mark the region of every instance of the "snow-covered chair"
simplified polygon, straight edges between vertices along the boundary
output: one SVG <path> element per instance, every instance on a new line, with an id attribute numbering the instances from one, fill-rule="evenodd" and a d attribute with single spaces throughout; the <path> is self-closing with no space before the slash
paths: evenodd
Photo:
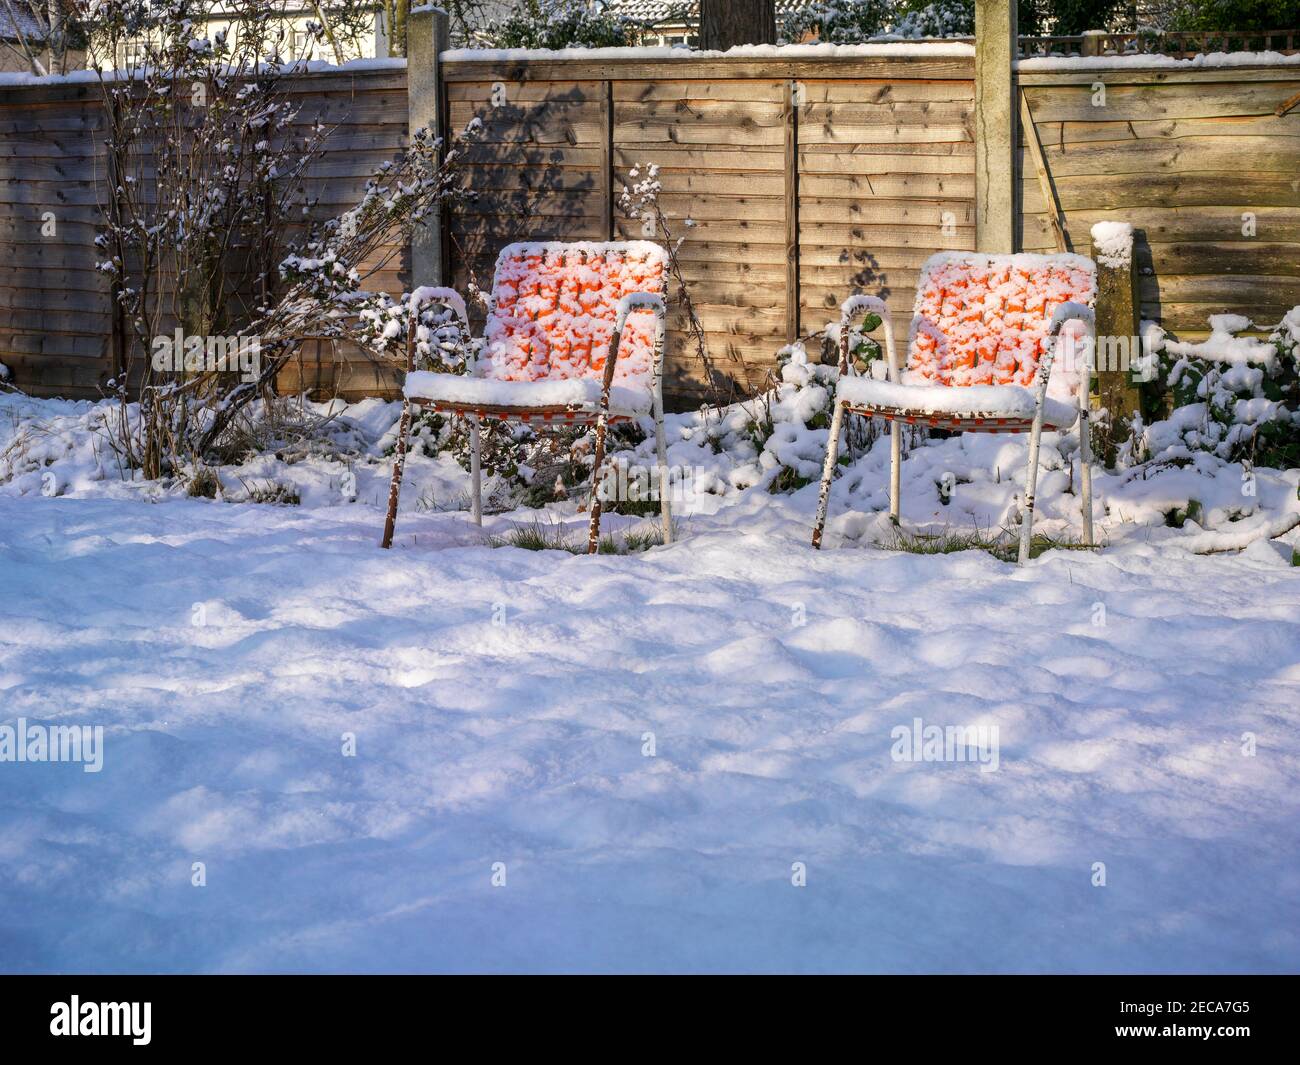
<path id="1" fill-rule="evenodd" d="M 885 418 L 891 422 L 890 519 L 898 522 L 900 478 L 900 422 L 970 432 L 1031 433 L 1019 553 L 1020 562 L 1027 561 L 1030 549 L 1041 431 L 1064 431 L 1080 420 L 1082 507 L 1085 543 L 1093 543 L 1088 397 L 1094 316 L 1097 271 L 1091 259 L 1076 255 L 939 253 L 923 264 L 911 325 L 906 369 L 899 364 L 886 304 L 877 296 L 851 296 L 841 307 L 839 378 L 812 542 L 820 548 L 837 457 L 840 431 L 845 412 Z M 848 333 L 856 318 L 869 313 L 879 314 L 886 340 L 887 379 L 849 375 Z M 1060 335 L 1074 340 L 1076 356 L 1052 372 Z"/>
<path id="2" fill-rule="evenodd" d="M 465 375 L 417 371 L 407 374 L 404 396 L 437 411 L 465 415 L 471 426 L 472 520 L 482 524 L 479 422 L 488 418 L 542 425 L 595 425 L 596 437 L 590 515 L 589 552 L 597 549 L 601 509 L 599 487 L 604 457 L 607 424 L 652 415 L 656 427 L 664 539 L 671 540 L 662 395 L 667 257 L 663 248 L 646 240 L 629 242 L 517 243 L 503 248 L 497 260 L 481 351 Z M 464 302 L 453 290 L 429 290 L 464 318 Z"/>

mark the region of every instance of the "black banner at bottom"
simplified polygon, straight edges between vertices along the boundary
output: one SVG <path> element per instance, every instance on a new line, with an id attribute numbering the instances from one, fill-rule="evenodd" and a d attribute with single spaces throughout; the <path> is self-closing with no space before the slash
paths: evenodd
<path id="1" fill-rule="evenodd" d="M 751 978 L 725 986 L 719 977 L 695 977 L 693 987 L 668 978 L 488 978 L 413 976 L 11 976 L 0 978 L 0 1049 L 10 1056 L 15 1051 L 147 1051 L 273 1049 L 330 1052 L 411 1048 L 413 1041 L 445 1046 L 448 1039 L 467 1040 L 490 1053 L 519 1049 L 616 1051 L 618 1027 L 626 1026 L 627 1045 L 676 1053 L 710 1042 L 724 1044 L 732 1054 L 752 1043 L 768 1057 L 783 1042 L 810 1050 L 827 1035 L 847 1037 L 862 1051 L 920 1039 L 924 1049 L 1083 1049 L 1161 1044 L 1181 1052 L 1198 1045 L 1220 1053 L 1288 1047 L 1296 1035 L 1295 978 L 1243 976 L 999 977 L 855 977 L 834 987 L 827 979 Z"/>

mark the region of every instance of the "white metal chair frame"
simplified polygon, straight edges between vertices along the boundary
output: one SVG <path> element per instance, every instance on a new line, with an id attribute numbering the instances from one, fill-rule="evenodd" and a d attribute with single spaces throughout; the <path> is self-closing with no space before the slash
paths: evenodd
<path id="1" fill-rule="evenodd" d="M 890 421 L 891 452 L 890 519 L 898 524 L 901 474 L 901 422 L 931 424 L 974 432 L 1030 432 L 1028 463 L 1018 557 L 1019 564 L 1029 561 L 1041 438 L 1048 383 L 1062 325 L 1072 320 L 1082 323 L 1090 339 L 1094 337 L 1095 323 L 1093 309 L 1078 303 L 1065 303 L 1056 309 L 1050 324 L 1048 344 L 1039 361 L 1035 383 L 1035 413 L 1030 423 L 1017 418 L 988 418 L 977 411 L 937 416 L 897 407 L 856 404 L 842 398 L 837 384 L 830 434 L 821 483 L 812 546 L 820 549 L 837 459 L 842 424 L 846 412 L 881 417 Z M 841 306 L 839 374 L 841 382 L 849 377 L 849 333 L 854 320 L 866 313 L 878 314 L 884 331 L 889 382 L 900 384 L 902 372 L 886 302 L 877 296 L 854 295 Z M 1076 397 L 1080 433 L 1081 491 L 1084 543 L 1094 545 L 1091 490 L 1089 401 L 1094 343 L 1083 345 L 1085 354 Z"/>

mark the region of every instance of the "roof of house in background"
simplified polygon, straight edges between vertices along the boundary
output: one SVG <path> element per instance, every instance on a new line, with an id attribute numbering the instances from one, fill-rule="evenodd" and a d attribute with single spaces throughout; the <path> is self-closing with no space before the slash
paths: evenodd
<path id="1" fill-rule="evenodd" d="M 699 14 L 699 0 L 607 0 L 610 9 L 631 19 L 647 22 L 661 22 L 669 20 L 672 15 L 680 16 L 685 11 L 689 22 L 698 22 Z M 778 16 L 806 6 L 811 0 L 775 0 L 775 9 Z"/>
<path id="2" fill-rule="evenodd" d="M 12 0 L 10 5 L 0 5 L 0 39 L 17 42 L 21 36 L 30 41 L 35 40 L 40 41 L 44 39 L 46 32 L 44 20 L 32 11 L 26 0 Z"/>

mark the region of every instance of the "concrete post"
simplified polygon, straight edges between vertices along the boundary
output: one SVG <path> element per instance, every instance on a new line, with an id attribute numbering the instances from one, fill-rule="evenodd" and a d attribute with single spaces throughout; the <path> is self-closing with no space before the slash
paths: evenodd
<path id="1" fill-rule="evenodd" d="M 439 55 L 449 47 L 449 18 L 445 11 L 430 5 L 411 10 L 407 23 L 408 130 L 412 132 L 426 126 L 437 136 L 445 136 Z M 434 209 L 413 235 L 411 251 L 411 287 L 446 285 L 441 210 Z"/>
<path id="2" fill-rule="evenodd" d="M 976 250 L 992 253 L 1015 252 L 1017 148 L 1014 64 L 1017 52 L 1017 0 L 976 0 L 975 111 L 974 115 L 975 141 Z"/>

